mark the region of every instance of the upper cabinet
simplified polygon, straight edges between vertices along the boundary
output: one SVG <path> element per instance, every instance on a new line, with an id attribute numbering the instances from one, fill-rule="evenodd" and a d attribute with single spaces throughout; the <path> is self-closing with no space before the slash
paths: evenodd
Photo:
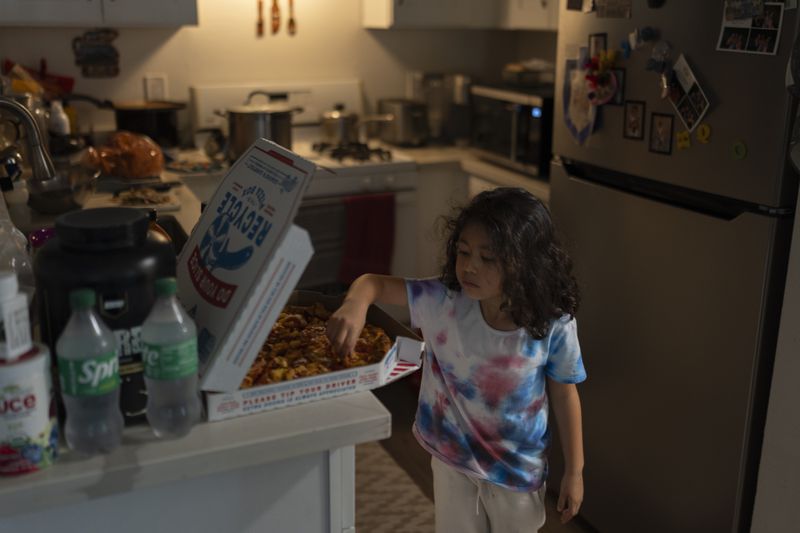
<path id="1" fill-rule="evenodd" d="M 484 0 L 362 0 L 363 25 L 368 28 L 486 28 L 493 27 L 497 21 L 496 7 L 493 2 L 488 2 Z"/>
<path id="2" fill-rule="evenodd" d="M 496 3 L 502 9 L 500 27 L 507 29 L 516 29 L 539 30 L 556 31 L 558 26 L 558 14 L 559 0 L 503 0 Z"/>
<path id="3" fill-rule="evenodd" d="M 185 25 L 198 25 L 196 0 L 0 0 L 0 26 L 46 26 L 59 27 L 77 26 L 81 27 L 102 26 L 125 27 L 169 27 Z"/>
<path id="4" fill-rule="evenodd" d="M 558 0 L 362 0 L 362 19 L 364 27 L 377 29 L 402 28 L 463 28 L 556 30 L 558 17 Z"/>

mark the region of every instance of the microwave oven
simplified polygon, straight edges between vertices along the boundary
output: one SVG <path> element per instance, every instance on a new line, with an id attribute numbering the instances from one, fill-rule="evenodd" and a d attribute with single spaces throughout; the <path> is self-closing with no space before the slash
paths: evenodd
<path id="1" fill-rule="evenodd" d="M 535 89 L 510 89 L 476 85 L 471 87 L 472 123 L 471 146 L 474 153 L 482 158 L 527 174 L 547 177 L 552 151 L 553 94 L 551 88 Z"/>

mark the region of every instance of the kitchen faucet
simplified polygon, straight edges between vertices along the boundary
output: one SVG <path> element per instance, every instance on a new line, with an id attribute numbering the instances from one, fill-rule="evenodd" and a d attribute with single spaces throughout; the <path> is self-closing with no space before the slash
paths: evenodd
<path id="1" fill-rule="evenodd" d="M 28 206 L 42 213 L 59 213 L 81 207 L 75 200 L 76 187 L 70 183 L 69 173 L 57 173 L 52 159 L 44 143 L 43 135 L 33 115 L 26 107 L 10 97 L 0 95 L 0 112 L 6 111 L 20 122 L 21 128 L 24 132 L 27 145 L 29 162 L 32 172 L 28 182 L 29 197 Z"/>

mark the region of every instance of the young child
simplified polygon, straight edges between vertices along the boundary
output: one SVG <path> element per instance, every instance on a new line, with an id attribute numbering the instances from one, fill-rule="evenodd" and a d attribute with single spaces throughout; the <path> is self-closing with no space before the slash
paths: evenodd
<path id="1" fill-rule="evenodd" d="M 446 246 L 446 263 L 439 278 L 416 280 L 369 274 L 354 280 L 341 307 L 330 318 L 327 331 L 333 347 L 344 352 L 352 349 L 364 325 L 367 308 L 372 302 L 409 306 L 412 325 L 420 328 L 427 343 L 418 408 L 413 431 L 418 441 L 432 456 L 437 533 L 534 532 L 545 523 L 545 480 L 547 475 L 548 401 L 552 401 L 566 464 L 557 508 L 564 523 L 576 515 L 583 499 L 583 457 L 580 402 L 575 384 L 585 379 L 574 317 L 579 297 L 569 258 L 558 244 L 549 212 L 537 198 L 521 189 L 500 188 L 479 194 L 457 217 L 448 221 L 449 237 Z"/>

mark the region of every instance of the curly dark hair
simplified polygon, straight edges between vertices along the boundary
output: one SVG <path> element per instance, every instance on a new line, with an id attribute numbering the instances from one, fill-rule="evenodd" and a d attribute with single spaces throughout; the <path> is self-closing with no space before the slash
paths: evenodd
<path id="1" fill-rule="evenodd" d="M 538 198 L 521 188 L 498 188 L 478 194 L 462 211 L 445 220 L 448 233 L 445 262 L 440 279 L 451 290 L 462 291 L 456 275 L 457 244 L 464 226 L 476 222 L 485 229 L 492 244 L 494 253 L 503 269 L 503 293 L 506 299 L 503 309 L 509 313 L 514 322 L 538 340 L 547 336 L 552 321 L 564 315 L 575 316 L 579 302 L 579 292 L 576 280 L 572 273 L 572 261 L 560 244 L 548 209 Z"/>

